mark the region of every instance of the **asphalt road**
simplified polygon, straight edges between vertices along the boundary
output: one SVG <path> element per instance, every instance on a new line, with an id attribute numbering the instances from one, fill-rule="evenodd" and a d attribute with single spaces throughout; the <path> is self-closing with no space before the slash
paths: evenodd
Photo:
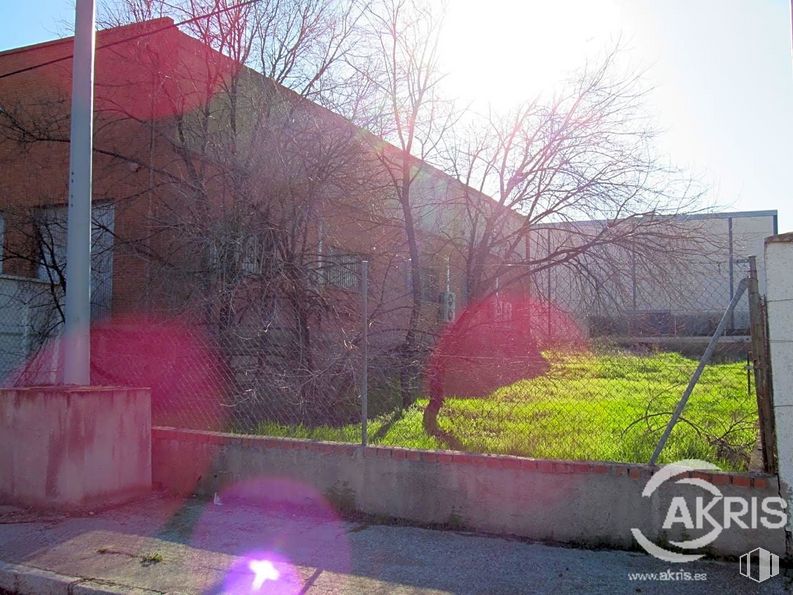
<path id="1" fill-rule="evenodd" d="M 586 593 L 782 593 L 792 582 L 784 573 L 759 585 L 739 575 L 737 562 L 702 561 L 673 567 L 643 554 L 617 551 L 576 549 L 466 533 L 342 520 L 329 511 L 287 509 L 275 510 L 226 502 L 219 506 L 209 502 L 154 496 L 120 508 L 81 516 L 40 516 L 13 509 L 0 509 L 0 561 L 48 571 L 64 577 L 64 593 L 69 592 L 68 583 L 96 586 L 93 592 L 140 593 L 212 593 L 241 592 L 280 593 Z M 0 579 L 0 590 L 9 586 Z"/>

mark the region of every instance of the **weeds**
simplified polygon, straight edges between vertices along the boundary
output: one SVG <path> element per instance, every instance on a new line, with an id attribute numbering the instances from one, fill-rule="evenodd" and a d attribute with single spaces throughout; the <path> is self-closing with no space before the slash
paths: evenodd
<path id="1" fill-rule="evenodd" d="M 552 366 L 546 375 L 500 388 L 485 398 L 447 398 L 438 418 L 440 428 L 455 437 L 467 451 L 543 458 L 629 462 L 647 462 L 697 362 L 674 353 L 662 353 L 646 356 L 618 353 L 600 355 L 551 353 L 544 354 Z M 692 394 L 681 421 L 675 428 L 661 458 L 661 462 L 690 458 L 706 459 L 728 470 L 745 470 L 757 435 L 757 414 L 755 397 L 747 392 L 744 363 L 709 364 Z M 370 419 L 368 427 L 370 443 L 428 449 L 443 448 L 438 440 L 424 432 L 421 415 L 428 400 L 420 399 L 400 416 L 389 414 Z M 307 427 L 262 423 L 258 429 L 261 434 L 355 443 L 360 437 L 360 425 Z"/>

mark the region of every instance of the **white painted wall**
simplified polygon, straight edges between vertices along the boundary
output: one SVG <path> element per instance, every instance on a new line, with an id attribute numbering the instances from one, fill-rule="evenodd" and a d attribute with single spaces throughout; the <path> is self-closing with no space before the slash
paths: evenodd
<path id="1" fill-rule="evenodd" d="M 767 295 L 768 318 L 773 394 L 773 404 L 778 456 L 778 471 L 781 492 L 788 502 L 788 512 L 793 511 L 793 266 L 793 232 L 772 237 L 767 240 L 765 248 L 765 259 L 767 278 Z M 793 532 L 793 514 L 788 515 L 788 555 L 792 555 L 790 536 Z"/>

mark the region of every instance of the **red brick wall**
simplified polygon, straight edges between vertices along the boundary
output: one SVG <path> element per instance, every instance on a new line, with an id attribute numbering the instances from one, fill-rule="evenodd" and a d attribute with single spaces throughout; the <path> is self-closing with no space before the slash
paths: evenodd
<path id="1" fill-rule="evenodd" d="M 111 200 L 115 205 L 115 241 L 113 267 L 113 311 L 126 312 L 155 307 L 173 297 L 166 288 L 153 284 L 147 251 L 168 256 L 174 242 L 152 233 L 151 220 L 167 222 L 170 215 L 161 205 L 178 205 L 188 188 L 173 181 L 189 179 L 185 166 L 167 139 L 150 135 L 152 123 L 167 135 L 173 134 L 172 110 L 196 108 L 211 96 L 220 79 L 236 71 L 232 63 L 174 28 L 103 49 L 108 44 L 145 30 L 159 30 L 169 22 L 161 20 L 102 33 L 97 40 L 94 201 Z M 7 245 L 36 258 L 28 209 L 36 206 L 65 204 L 67 198 L 70 59 L 0 80 L 0 104 L 20 111 L 23 121 L 47 123 L 38 140 L 23 138 L 21 143 L 0 140 L 0 160 L 4 165 L 4 175 L 0 179 L 0 195 L 7 220 Z M 326 245 L 367 256 L 370 260 L 370 287 L 375 295 L 381 286 L 398 297 L 385 296 L 401 305 L 380 321 L 383 327 L 404 327 L 410 302 L 407 248 L 395 201 L 384 201 L 381 191 L 334 202 L 324 212 Z M 437 271 L 439 289 L 444 290 L 447 260 L 451 269 L 452 290 L 457 294 L 459 307 L 463 307 L 464 266 L 460 250 L 453 250 L 440 231 L 419 234 L 423 262 Z M 0 72 L 7 72 L 69 56 L 72 41 L 66 40 L 0 53 Z M 6 272 L 34 276 L 36 267 L 28 261 L 12 258 L 3 265 Z M 317 120 L 328 126 L 349 126 L 341 118 L 313 105 Z M 438 325 L 438 305 L 429 301 L 424 307 L 425 328 Z M 225 188 L 206 188 L 213 200 L 222 200 Z M 372 158 L 371 168 L 380 168 L 381 179 L 388 180 L 377 159 Z M 160 171 L 150 176 L 148 163 Z M 443 175 L 431 169 L 429 178 Z M 215 68 L 207 75 L 207 63 Z M 194 259 L 194 253 L 181 256 Z"/>

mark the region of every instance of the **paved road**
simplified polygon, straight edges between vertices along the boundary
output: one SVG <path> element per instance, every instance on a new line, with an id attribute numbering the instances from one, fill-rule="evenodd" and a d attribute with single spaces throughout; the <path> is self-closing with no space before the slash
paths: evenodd
<path id="1" fill-rule="evenodd" d="M 342 521 L 328 510 L 272 510 L 226 502 L 219 506 L 207 502 L 154 496 L 121 508 L 79 517 L 38 517 L 14 510 L 0 510 L 0 561 L 51 571 L 87 586 L 89 578 L 97 590 L 87 592 L 202 593 L 245 592 L 260 583 L 260 592 L 345 593 L 646 593 L 783 593 L 791 581 L 785 576 L 776 577 L 759 586 L 739 575 L 736 563 L 700 562 L 674 567 L 639 553 L 581 550 L 456 532 Z M 706 580 L 631 580 L 632 573 L 660 573 L 668 570 L 706 575 Z"/>

